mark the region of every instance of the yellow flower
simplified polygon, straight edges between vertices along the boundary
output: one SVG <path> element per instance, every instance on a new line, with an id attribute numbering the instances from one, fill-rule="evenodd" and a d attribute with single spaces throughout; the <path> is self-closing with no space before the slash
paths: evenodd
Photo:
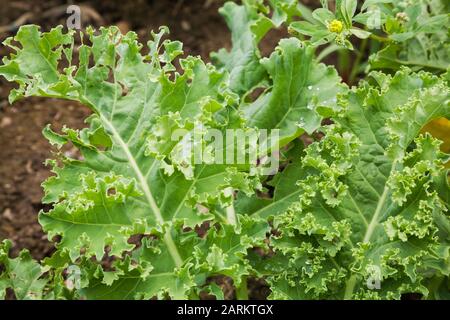
<path id="1" fill-rule="evenodd" d="M 331 32 L 337 33 L 341 33 L 343 29 L 343 23 L 340 21 L 335 19 L 331 21 L 328 26 L 328 30 Z"/>

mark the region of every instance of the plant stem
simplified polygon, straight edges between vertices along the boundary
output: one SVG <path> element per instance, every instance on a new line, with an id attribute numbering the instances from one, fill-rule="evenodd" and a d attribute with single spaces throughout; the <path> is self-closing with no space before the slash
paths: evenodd
<path id="1" fill-rule="evenodd" d="M 317 59 L 318 61 L 322 61 L 324 59 L 329 55 L 341 49 L 338 45 L 333 44 L 331 45 L 330 45 L 324 49 L 317 55 Z"/>
<path id="2" fill-rule="evenodd" d="M 243 276 L 241 280 L 241 282 L 240 286 L 236 288 L 236 296 L 237 300 L 247 300 L 249 299 L 248 294 L 248 289 L 247 276 Z"/>
<path id="3" fill-rule="evenodd" d="M 381 213 L 381 211 L 384 205 L 388 195 L 389 189 L 387 185 L 386 185 L 382 194 L 377 204 L 377 206 L 374 214 L 370 222 L 365 234 L 363 241 L 364 243 L 368 243 L 370 240 L 372 236 L 375 229 L 379 222 L 378 220 Z"/>
<path id="4" fill-rule="evenodd" d="M 224 190 L 224 192 L 225 196 L 229 196 L 233 198 L 230 206 L 226 207 L 226 212 L 227 220 L 228 224 L 236 226 L 235 225 L 237 224 L 237 220 L 235 211 L 233 203 L 234 197 L 233 193 L 233 189 L 230 187 Z"/>
<path id="5" fill-rule="evenodd" d="M 349 83 L 350 85 L 353 84 L 355 79 L 359 72 L 361 61 L 364 56 L 365 52 L 367 47 L 368 41 L 367 39 L 364 39 L 361 44 L 360 48 L 357 54 L 357 56 L 353 65 L 351 73 L 349 79 Z"/>
<path id="6" fill-rule="evenodd" d="M 338 51 L 338 70 L 341 76 L 344 80 L 344 81 L 348 82 L 350 62 L 350 57 L 349 50 L 343 49 Z"/>
<path id="7" fill-rule="evenodd" d="M 372 33 L 369 37 L 375 40 L 380 42 L 387 43 L 392 42 L 392 40 L 388 38 L 376 35 Z"/>
<path id="8" fill-rule="evenodd" d="M 235 212 L 233 203 L 232 205 L 228 206 L 226 209 L 227 216 L 227 220 L 230 225 L 236 225 L 237 221 Z"/>
<path id="9" fill-rule="evenodd" d="M 150 190 L 149 186 L 144 177 L 134 157 L 131 153 L 128 146 L 122 138 L 116 129 L 113 125 L 104 115 L 100 114 L 100 118 L 103 123 L 107 129 L 111 132 L 113 137 L 117 142 L 120 146 L 124 152 L 132 169 L 135 173 L 137 180 L 141 187 L 146 199 L 150 206 L 157 222 L 162 226 L 165 222 L 163 218 L 160 210 Z M 164 241 L 173 260 L 176 266 L 179 267 L 183 264 L 183 261 L 174 242 L 170 233 L 170 230 L 166 230 L 164 236 Z M 87 102 L 87 100 L 83 102 Z"/>
<path id="10" fill-rule="evenodd" d="M 356 285 L 356 275 L 352 275 L 348 280 L 346 284 L 346 286 L 344 296 L 344 300 L 350 300 L 352 297 L 355 285 Z"/>

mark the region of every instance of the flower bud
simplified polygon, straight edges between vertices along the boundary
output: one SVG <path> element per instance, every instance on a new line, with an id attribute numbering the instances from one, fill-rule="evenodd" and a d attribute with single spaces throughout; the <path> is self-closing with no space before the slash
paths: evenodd
<path id="1" fill-rule="evenodd" d="M 331 21 L 328 26 L 328 30 L 331 32 L 337 33 L 341 33 L 343 29 L 343 23 L 340 21 L 335 19 Z"/>

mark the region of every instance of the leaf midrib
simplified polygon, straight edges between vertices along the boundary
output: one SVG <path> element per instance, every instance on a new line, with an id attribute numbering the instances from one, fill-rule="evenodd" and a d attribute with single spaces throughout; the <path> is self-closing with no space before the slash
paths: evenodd
<path id="1" fill-rule="evenodd" d="M 117 142 L 121 148 L 124 152 L 132 169 L 135 173 L 137 179 L 144 193 L 144 195 L 151 208 L 154 215 L 158 223 L 162 226 L 165 222 L 161 214 L 161 212 L 145 179 L 145 178 L 137 163 L 128 146 L 122 138 L 114 126 L 103 114 L 99 113 L 99 116 L 101 120 L 110 131 Z M 184 263 L 176 247 L 172 237 L 167 230 L 164 235 L 164 241 L 171 256 L 177 266 L 179 267 Z M 93 105 L 86 99 L 81 99 L 84 103 L 88 103 L 88 105 Z"/>

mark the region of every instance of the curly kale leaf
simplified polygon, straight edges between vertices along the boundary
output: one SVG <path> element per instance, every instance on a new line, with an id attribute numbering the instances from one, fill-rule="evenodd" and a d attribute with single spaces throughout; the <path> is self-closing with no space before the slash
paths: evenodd
<path id="1" fill-rule="evenodd" d="M 237 205 L 241 213 L 272 218 L 275 231 L 270 243 L 275 253 L 269 258 L 251 257 L 256 269 L 269 280 L 273 298 L 284 299 L 344 298 L 348 299 L 399 298 L 402 293 L 415 292 L 432 297 L 434 280 L 449 277 L 449 244 L 448 184 L 444 164 L 449 158 L 439 150 L 440 142 L 427 134 L 419 135 L 421 128 L 437 117 L 450 117 L 449 89 L 444 80 L 426 73 L 415 74 L 403 69 L 392 78 L 377 72 L 371 75 L 374 80 L 350 91 L 347 97 L 341 96 L 340 103 L 345 111 L 333 115 L 334 124 L 324 128 L 325 137 L 320 141 L 314 143 L 297 155 L 300 160 L 294 161 L 276 178 L 273 200 L 254 199 L 259 205 L 245 205 L 253 202 L 246 200 Z"/>

